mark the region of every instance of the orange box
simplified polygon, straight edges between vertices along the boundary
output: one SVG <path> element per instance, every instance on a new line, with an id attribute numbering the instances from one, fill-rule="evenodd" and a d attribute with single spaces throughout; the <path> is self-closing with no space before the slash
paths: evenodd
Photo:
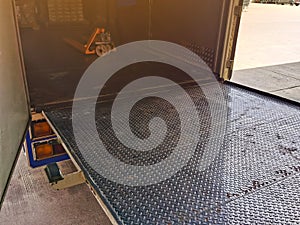
<path id="1" fill-rule="evenodd" d="M 45 143 L 43 144 L 36 144 L 34 145 L 36 156 L 36 158 L 40 160 L 41 159 L 49 158 L 53 156 L 53 146 L 51 144 Z"/>
<path id="2" fill-rule="evenodd" d="M 48 121 L 41 121 L 39 122 L 33 122 L 32 125 L 32 134 L 33 138 L 39 138 L 44 136 L 48 136 L 53 134 L 53 132 L 50 126 L 47 122 Z"/>

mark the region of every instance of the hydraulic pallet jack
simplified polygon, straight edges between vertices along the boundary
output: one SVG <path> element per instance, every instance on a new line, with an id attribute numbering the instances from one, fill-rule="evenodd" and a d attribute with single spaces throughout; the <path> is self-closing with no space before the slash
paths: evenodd
<path id="1" fill-rule="evenodd" d="M 68 38 L 64 38 L 64 41 L 68 44 L 77 49 L 81 52 L 86 55 L 92 55 L 96 54 L 100 57 L 108 53 L 114 49 L 115 47 L 113 42 L 112 42 L 110 33 L 104 30 L 106 29 L 102 28 L 96 28 L 89 38 L 86 44 L 83 44 L 75 40 Z"/>

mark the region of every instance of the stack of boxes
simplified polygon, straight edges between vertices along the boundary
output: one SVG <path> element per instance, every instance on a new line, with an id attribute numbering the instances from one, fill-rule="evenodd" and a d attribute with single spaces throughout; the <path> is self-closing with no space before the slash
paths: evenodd
<path id="1" fill-rule="evenodd" d="M 83 22 L 84 20 L 83 9 L 83 5 L 82 0 L 48 0 L 49 23 L 74 23 Z"/>
<path id="2" fill-rule="evenodd" d="M 64 160 L 69 159 L 69 158 L 63 146 L 59 141 L 57 136 L 54 132 L 45 118 L 42 113 L 32 113 L 32 120 L 31 125 L 26 136 L 25 148 L 28 155 L 29 162 L 30 166 L 34 168 L 37 167 Z"/>
<path id="3" fill-rule="evenodd" d="M 18 20 L 19 26 L 22 28 L 28 28 L 39 29 L 39 27 L 37 19 L 37 8 L 35 4 L 35 0 L 17 0 L 15 1 L 16 7 L 16 12 Z"/>

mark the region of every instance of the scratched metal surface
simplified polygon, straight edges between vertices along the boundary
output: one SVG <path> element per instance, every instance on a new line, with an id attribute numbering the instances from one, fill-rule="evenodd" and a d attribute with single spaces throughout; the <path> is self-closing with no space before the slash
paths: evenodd
<path id="1" fill-rule="evenodd" d="M 201 172 L 197 170 L 197 163 L 202 156 L 202 149 L 206 142 L 210 125 L 210 120 L 206 100 L 202 93 L 191 87 L 186 90 L 193 98 L 202 117 L 202 132 L 195 154 L 186 166 L 172 177 L 160 183 L 143 187 L 131 187 L 114 183 L 96 173 L 85 160 L 76 145 L 73 134 L 71 120 L 71 107 L 64 105 L 57 105 L 45 109 L 46 114 L 57 130 L 67 146 L 115 217 L 116 221 L 121 224 L 288 224 L 300 224 L 300 200 L 299 196 L 300 168 L 300 107 L 277 99 L 256 93 L 227 84 L 222 84 L 223 89 L 228 101 L 228 114 L 224 115 L 227 119 L 227 126 L 225 140 L 220 151 L 208 169 Z M 161 148 L 145 155 L 138 155 L 121 146 L 109 128 L 109 107 L 104 104 L 97 106 L 96 124 L 101 138 L 108 143 L 108 150 L 111 154 L 129 164 L 138 164 L 143 165 L 155 163 L 171 154 L 172 144 L 176 143 L 178 122 L 175 109 L 156 99 L 148 100 L 137 107 L 138 112 L 144 112 L 143 116 L 161 116 L 172 129 L 168 129 L 169 139 Z M 180 96 L 171 92 L 169 93 L 180 100 Z M 94 160 L 105 160 L 96 156 Z"/>

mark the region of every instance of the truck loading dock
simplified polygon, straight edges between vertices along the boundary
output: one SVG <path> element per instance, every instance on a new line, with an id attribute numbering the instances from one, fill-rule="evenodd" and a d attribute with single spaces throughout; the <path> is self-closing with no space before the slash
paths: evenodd
<path id="1" fill-rule="evenodd" d="M 299 90 L 299 75 L 300 47 L 299 40 L 300 20 L 299 7 L 289 5 L 265 4 L 257 4 L 253 3 L 249 7 L 247 11 L 243 13 L 241 21 L 237 45 L 233 77 L 232 81 L 240 83 L 261 90 L 291 99 L 295 101 L 300 101 Z"/>
<path id="2" fill-rule="evenodd" d="M 82 14 L 72 14 L 75 22 L 70 23 L 70 17 L 53 14 L 48 21 L 32 23 L 32 27 L 20 27 L 20 35 L 26 70 L 26 75 L 31 104 L 43 115 L 71 158 L 62 170 L 78 171 L 107 215 L 112 224 L 271 224 L 279 223 L 294 224 L 299 223 L 299 167 L 300 123 L 299 104 L 286 99 L 277 97 L 226 81 L 230 79 L 233 66 L 235 43 L 242 6 L 242 1 L 189 1 L 172 1 L 108 1 L 95 1 L 110 14 L 94 23 L 98 13 L 85 15 L 83 9 L 92 8 L 89 1 L 82 1 Z M 194 80 L 182 70 L 160 63 L 149 61 L 131 65 L 120 70 L 109 80 L 96 98 L 97 102 L 94 108 L 86 108 L 80 117 L 84 118 L 95 111 L 95 123 L 99 138 L 103 141 L 109 154 L 99 154 L 98 146 L 94 147 L 92 127 L 87 123 L 81 123 L 84 138 L 77 142 L 74 131 L 73 98 L 78 84 L 84 72 L 93 62 L 102 60 L 96 55 L 87 55 L 65 41 L 66 38 L 85 44 L 96 27 L 103 27 L 110 33 L 117 50 L 102 58 L 106 59 L 121 52 L 119 46 L 133 41 L 155 39 L 176 43 L 189 49 L 202 58 L 208 66 L 200 69 L 206 75 L 209 68 L 216 77 L 223 78 L 215 85 L 217 81 L 208 76 L 198 76 L 199 80 Z M 127 165 L 140 167 L 143 174 L 143 168 L 162 163 L 171 157 L 181 140 L 184 144 L 179 152 L 179 161 L 188 161 L 183 167 L 171 176 L 158 182 L 152 182 L 158 177 L 145 176 L 146 185 L 134 185 L 137 175 L 124 180 L 125 175 L 120 177 L 121 183 L 100 174 L 94 166 L 113 162 L 111 156 Z M 157 135 L 163 131 L 149 128 L 150 120 L 154 117 L 160 117 L 167 125 L 166 138 L 156 148 L 146 151 L 138 151 L 123 144 L 117 137 L 127 136 L 112 129 L 114 117 L 126 119 L 126 107 L 134 95 L 142 96 L 150 94 L 154 97 L 139 100 L 130 111 L 130 127 L 133 133 L 141 139 Z M 150 85 L 143 89 L 133 89 L 116 98 L 117 94 L 130 81 L 154 75 L 174 80 L 190 96 L 198 112 L 193 115 L 193 108 L 187 103 L 188 99 L 172 85 Z M 90 196 L 83 200 L 80 194 L 82 203 L 87 204 L 88 198 L 95 210 L 81 213 L 79 205 L 74 211 L 77 215 L 68 220 L 48 218 L 54 224 L 109 224 L 108 220 L 103 218 L 103 213 Z M 79 148 L 80 145 L 89 146 L 90 157 L 86 157 Z M 186 133 L 182 133 L 183 121 L 193 121 Z M 74 187 L 62 191 L 63 197 L 79 190 Z M 156 96 L 163 96 L 179 104 L 175 106 Z M 60 180 L 53 177 L 52 185 L 59 190 Z M 163 169 L 172 171 L 177 168 L 175 164 L 169 164 Z M 2 210 L 0 220 L 4 223 L 13 223 L 14 221 L 4 218 Z M 60 197 L 60 191 L 51 194 L 52 201 Z M 101 218 L 89 220 L 85 215 L 96 216 L 98 211 Z M 186 159 L 189 155 L 191 144 L 197 144 L 191 156 Z M 112 166 L 111 175 L 115 178 L 118 168 Z M 115 102 L 122 104 L 112 116 Z M 196 132 L 200 134 L 195 143 L 190 141 Z M 32 217 L 26 220 L 33 224 L 41 224 Z M 176 60 L 183 56 L 179 50 L 175 55 Z M 205 152 L 207 146 L 216 151 Z M 55 217 L 51 211 L 43 215 Z M 55 1 L 48 1 L 48 8 L 53 5 Z M 14 196 L 8 193 L 12 205 Z M 186 16 L 178 19 L 178 12 Z M 199 29 L 195 31 L 194 24 L 195 20 Z M 85 102 L 91 98 L 76 99 Z M 17 166 L 17 171 L 21 171 L 23 165 Z M 91 89 L 96 89 L 98 84 L 94 83 Z M 83 196 L 89 196 L 84 188 Z M 160 55 L 156 49 L 151 49 L 156 54 Z M 195 62 L 192 55 L 189 62 Z M 36 189 L 36 193 L 42 195 L 41 191 Z M 9 8 L 7 3 L 2 6 Z"/>

